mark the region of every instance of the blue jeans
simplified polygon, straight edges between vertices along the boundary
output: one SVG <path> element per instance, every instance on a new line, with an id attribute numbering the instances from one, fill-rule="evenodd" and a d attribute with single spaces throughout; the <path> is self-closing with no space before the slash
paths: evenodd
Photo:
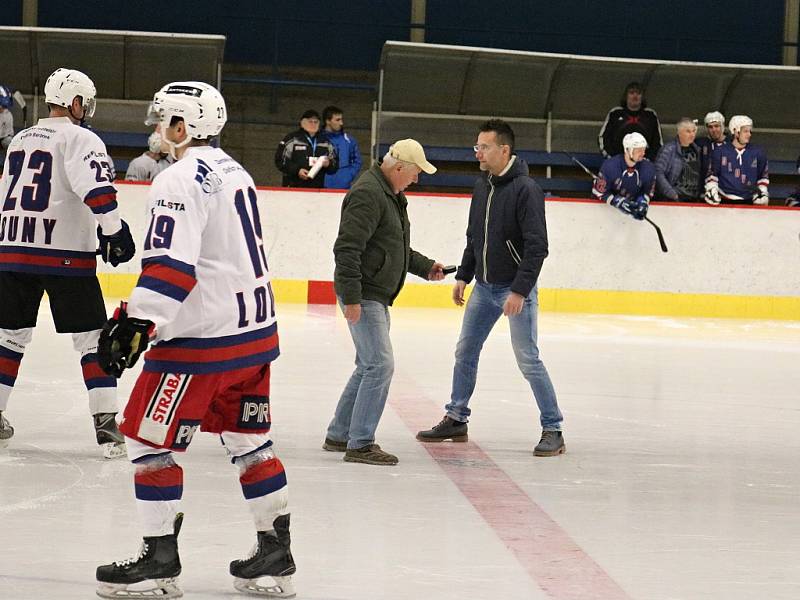
<path id="1" fill-rule="evenodd" d="M 356 349 L 355 368 L 340 398 L 333 418 L 327 430 L 327 438 L 336 441 L 347 441 L 347 449 L 356 449 L 374 443 L 376 430 L 386 402 L 394 368 L 393 352 L 389 335 L 390 329 L 390 317 L 388 307 L 376 301 L 361 300 L 361 318 L 355 325 L 347 323 Z"/>
<path id="2" fill-rule="evenodd" d="M 471 412 L 468 405 L 475 387 L 479 357 L 484 343 L 497 320 L 502 316 L 504 303 L 510 292 L 510 285 L 488 284 L 477 282 L 467 304 L 458 343 L 456 348 L 451 400 L 445 407 L 448 417 L 466 423 Z M 542 430 L 560 430 L 563 418 L 558 406 L 555 392 L 547 370 L 539 357 L 537 337 L 538 291 L 535 286 L 524 302 L 522 312 L 518 315 L 509 317 L 512 348 L 520 371 L 529 383 L 539 408 Z"/>

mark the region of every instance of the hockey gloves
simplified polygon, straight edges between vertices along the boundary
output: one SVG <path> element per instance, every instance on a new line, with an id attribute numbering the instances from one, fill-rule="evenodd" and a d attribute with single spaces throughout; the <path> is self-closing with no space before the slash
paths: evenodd
<path id="1" fill-rule="evenodd" d="M 126 311 L 128 303 L 122 302 L 113 315 L 104 325 L 100 335 L 98 347 L 98 362 L 102 369 L 110 375 L 119 378 L 125 369 L 134 366 L 140 356 L 147 348 L 150 336 L 154 329 L 154 325 L 151 321 L 133 318 L 129 317 Z"/>
<path id="2" fill-rule="evenodd" d="M 754 195 L 753 202 L 754 205 L 758 205 L 765 206 L 769 204 L 769 197 L 768 188 L 763 185 L 758 185 L 758 192 Z"/>
<path id="3" fill-rule="evenodd" d="M 614 195 L 609 199 L 608 203 L 612 206 L 627 214 L 631 214 L 631 200 L 623 196 L 619 195 Z"/>
<path id="4" fill-rule="evenodd" d="M 97 235 L 99 242 L 99 253 L 104 262 L 109 263 L 115 267 L 120 264 L 131 260 L 135 253 L 135 244 L 127 224 L 123 219 L 121 229 L 113 235 L 108 236 L 103 234 L 100 225 L 97 229 Z"/>
<path id="5" fill-rule="evenodd" d="M 704 199 L 708 204 L 714 205 L 718 205 L 721 203 L 721 199 L 718 185 L 714 184 L 707 184 Z"/>
<path id="6" fill-rule="evenodd" d="M 643 196 L 638 196 L 631 204 L 631 214 L 635 220 L 643 220 L 646 216 L 648 211 L 649 205 L 647 199 Z"/>
<path id="7" fill-rule="evenodd" d="M 644 196 L 640 196 L 635 199 L 627 198 L 620 195 L 613 195 L 607 203 L 614 207 L 638 220 L 642 220 L 646 216 L 648 208 L 648 203 Z"/>

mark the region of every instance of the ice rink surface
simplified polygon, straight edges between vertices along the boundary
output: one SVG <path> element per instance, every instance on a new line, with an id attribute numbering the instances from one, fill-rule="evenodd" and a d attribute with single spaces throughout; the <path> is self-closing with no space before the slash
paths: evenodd
<path id="1" fill-rule="evenodd" d="M 567 454 L 553 458 L 536 458 L 530 453 L 540 434 L 535 403 L 515 364 L 504 318 L 498 323 L 482 354 L 468 444 L 420 445 L 414 432 L 438 423 L 449 394 L 454 349 L 462 316 L 460 310 L 395 308 L 391 311 L 396 373 L 376 441 L 401 459 L 396 468 L 351 464 L 321 449 L 327 423 L 352 368 L 354 353 L 345 322 L 331 306 L 278 305 L 282 355 L 272 367 L 273 438 L 289 480 L 298 598 L 309 600 L 509 599 L 604 600 L 797 600 L 800 589 L 800 323 L 551 314 L 540 314 L 540 350 L 553 379 L 563 413 Z M 0 597 L 4 600 L 88 600 L 94 596 L 96 565 L 133 556 L 140 543 L 129 462 L 103 460 L 95 443 L 78 361 L 69 336 L 55 335 L 49 313 L 44 309 L 6 414 L 17 430 L 11 446 L 0 452 Z M 199 599 L 244 597 L 233 590 L 227 562 L 246 555 L 256 538 L 234 469 L 213 436 L 198 433 L 188 453 L 178 458 L 185 470 L 184 525 L 180 540 L 184 597 Z M 126 373 L 119 386 L 123 403 L 136 373 Z"/>

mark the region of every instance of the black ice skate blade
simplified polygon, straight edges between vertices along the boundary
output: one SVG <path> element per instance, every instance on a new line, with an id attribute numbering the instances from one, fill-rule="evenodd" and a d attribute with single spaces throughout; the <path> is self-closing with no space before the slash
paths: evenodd
<path id="1" fill-rule="evenodd" d="M 95 593 L 100 597 L 112 600 L 125 599 L 150 599 L 165 600 L 183 597 L 183 592 L 178 586 L 178 582 L 177 578 L 167 578 L 163 579 L 148 580 L 135 584 L 116 584 L 112 583 L 98 582 L 98 587 Z"/>
<path id="2" fill-rule="evenodd" d="M 234 578 L 234 586 L 237 591 L 253 595 L 269 598 L 293 598 L 297 595 L 290 576 L 285 577 L 272 576 L 275 584 L 270 586 L 261 585 L 258 583 L 259 579 L 252 579 Z"/>

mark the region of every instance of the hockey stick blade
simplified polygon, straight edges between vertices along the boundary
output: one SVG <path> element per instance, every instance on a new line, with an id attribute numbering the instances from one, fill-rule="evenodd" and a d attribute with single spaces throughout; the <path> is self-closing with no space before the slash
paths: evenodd
<path id="1" fill-rule="evenodd" d="M 667 253 L 668 249 L 663 235 L 661 230 L 659 226 L 647 217 L 645 216 L 644 218 L 648 223 L 654 227 L 658 236 L 659 241 L 662 252 Z"/>

